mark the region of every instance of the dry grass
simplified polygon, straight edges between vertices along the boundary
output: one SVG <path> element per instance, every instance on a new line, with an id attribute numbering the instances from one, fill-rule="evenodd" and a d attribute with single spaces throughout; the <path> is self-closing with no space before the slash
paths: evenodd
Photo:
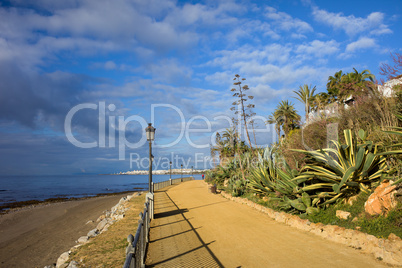
<path id="1" fill-rule="evenodd" d="M 80 267 L 122 267 L 125 260 L 125 250 L 128 244 L 127 241 L 127 237 L 130 233 L 134 235 L 138 225 L 139 214 L 143 209 L 145 199 L 145 195 L 139 195 L 141 196 L 133 197 L 128 203 L 129 209 L 126 213 L 124 218 L 109 227 L 107 231 L 90 240 L 90 242 L 80 247 L 70 255 L 70 261 L 74 260 L 78 262 Z"/>

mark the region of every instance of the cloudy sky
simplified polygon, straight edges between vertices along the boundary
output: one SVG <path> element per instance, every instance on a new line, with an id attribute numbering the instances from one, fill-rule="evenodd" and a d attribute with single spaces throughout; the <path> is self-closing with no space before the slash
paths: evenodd
<path id="1" fill-rule="evenodd" d="M 257 145 L 264 146 L 276 138 L 270 127 L 265 126 L 264 121 L 281 100 L 289 99 L 304 116 L 303 105 L 293 98 L 293 90 L 304 84 L 316 85 L 319 92 L 324 91 L 327 78 L 339 70 L 348 71 L 369 69 L 379 80 L 379 64 L 390 61 L 390 52 L 401 52 L 402 6 L 400 0 L 332 1 L 287 0 L 255 1 L 215 0 L 211 1 L 123 0 L 106 1 L 100 0 L 2 0 L 0 7 L 0 174 L 14 175 L 37 174 L 109 173 L 147 167 L 147 163 L 140 160 L 147 156 L 148 148 L 144 135 L 145 124 L 152 121 L 157 130 L 153 153 L 161 168 L 164 161 L 173 160 L 175 166 L 185 165 L 203 168 L 203 158 L 209 156 L 209 145 L 214 139 L 214 133 L 229 126 L 230 108 L 234 100 L 230 91 L 235 73 L 245 77 L 256 108 Z"/>

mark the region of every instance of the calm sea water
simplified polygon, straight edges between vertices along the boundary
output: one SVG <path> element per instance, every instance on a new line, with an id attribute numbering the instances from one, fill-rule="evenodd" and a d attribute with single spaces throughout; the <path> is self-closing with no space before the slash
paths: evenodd
<path id="1" fill-rule="evenodd" d="M 81 197 L 94 196 L 101 193 L 113 193 L 127 191 L 148 190 L 148 175 L 73 175 L 71 176 L 0 176 L 0 205 L 17 201 L 38 200 L 44 200 L 49 198 L 64 197 Z M 153 175 L 153 182 L 161 182 L 169 179 L 169 175 Z M 194 179 L 201 179 L 201 175 L 194 174 Z M 181 175 L 172 175 L 172 179 L 181 177 Z"/>

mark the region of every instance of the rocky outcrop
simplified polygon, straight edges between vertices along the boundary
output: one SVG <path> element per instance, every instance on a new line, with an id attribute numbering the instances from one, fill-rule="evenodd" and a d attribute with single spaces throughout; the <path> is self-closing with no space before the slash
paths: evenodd
<path id="1" fill-rule="evenodd" d="M 376 238 L 375 236 L 363 233 L 356 230 L 348 229 L 333 225 L 325 225 L 321 223 L 312 223 L 306 219 L 301 219 L 300 217 L 282 212 L 278 212 L 271 209 L 255 203 L 247 199 L 239 197 L 234 197 L 230 194 L 221 191 L 222 196 L 233 201 L 247 205 L 261 212 L 266 214 L 277 221 L 301 230 L 310 232 L 326 239 L 349 246 L 362 251 L 362 252 L 372 254 L 375 258 L 379 259 L 388 264 L 399 265 L 402 263 L 402 239 L 393 234 L 389 235 L 388 239 Z"/>
<path id="2" fill-rule="evenodd" d="M 56 266 L 53 265 L 49 266 L 45 266 L 45 268 L 51 267 L 62 268 L 74 268 L 79 267 L 79 262 L 72 260 L 68 263 L 70 254 L 75 251 L 82 245 L 86 243 L 90 242 L 90 239 L 95 237 L 100 234 L 106 231 L 111 225 L 120 220 L 124 218 L 126 212 L 129 208 L 128 201 L 133 197 L 141 195 L 142 193 L 138 192 L 126 197 L 121 198 L 119 202 L 109 210 L 104 212 L 97 220 L 98 224 L 97 224 L 96 228 L 89 231 L 86 236 L 82 236 L 77 239 L 77 245 L 73 247 L 67 252 L 62 253 L 57 261 Z M 94 222 L 90 221 L 86 223 L 88 224 Z"/>
<path id="3" fill-rule="evenodd" d="M 58 268 L 64 264 L 66 263 L 69 258 L 69 254 L 70 254 L 69 252 L 66 252 L 62 253 L 58 259 L 56 264 L 56 268 Z"/>
<path id="4" fill-rule="evenodd" d="M 380 184 L 370 196 L 365 203 L 365 211 L 371 215 L 385 215 L 393 208 L 397 205 L 397 201 L 395 197 L 396 191 L 396 185 L 392 186 L 393 181 L 388 181 Z"/>
<path id="5" fill-rule="evenodd" d="M 87 236 L 80 236 L 82 237 L 78 238 L 77 243 L 82 244 L 84 244 L 88 242 L 89 241 L 89 237 Z"/>
<path id="6" fill-rule="evenodd" d="M 351 215 L 351 213 L 349 212 L 344 211 L 340 210 L 337 210 L 336 213 L 336 217 L 338 217 L 340 219 L 347 220 Z"/>

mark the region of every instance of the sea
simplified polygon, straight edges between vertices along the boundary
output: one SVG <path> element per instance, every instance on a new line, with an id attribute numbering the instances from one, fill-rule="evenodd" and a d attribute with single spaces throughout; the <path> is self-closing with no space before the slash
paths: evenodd
<path id="1" fill-rule="evenodd" d="M 51 198 L 78 198 L 95 196 L 99 194 L 106 194 L 123 192 L 128 191 L 143 191 L 148 190 L 148 175 L 60 175 L 52 176 L 49 175 L 45 176 L 0 176 L 0 207 L 10 203 L 33 200 L 42 201 Z M 169 180 L 170 175 L 152 175 L 153 183 Z M 193 174 L 194 179 L 201 179 L 202 174 Z M 172 175 L 172 179 L 179 178 L 182 175 Z"/>

